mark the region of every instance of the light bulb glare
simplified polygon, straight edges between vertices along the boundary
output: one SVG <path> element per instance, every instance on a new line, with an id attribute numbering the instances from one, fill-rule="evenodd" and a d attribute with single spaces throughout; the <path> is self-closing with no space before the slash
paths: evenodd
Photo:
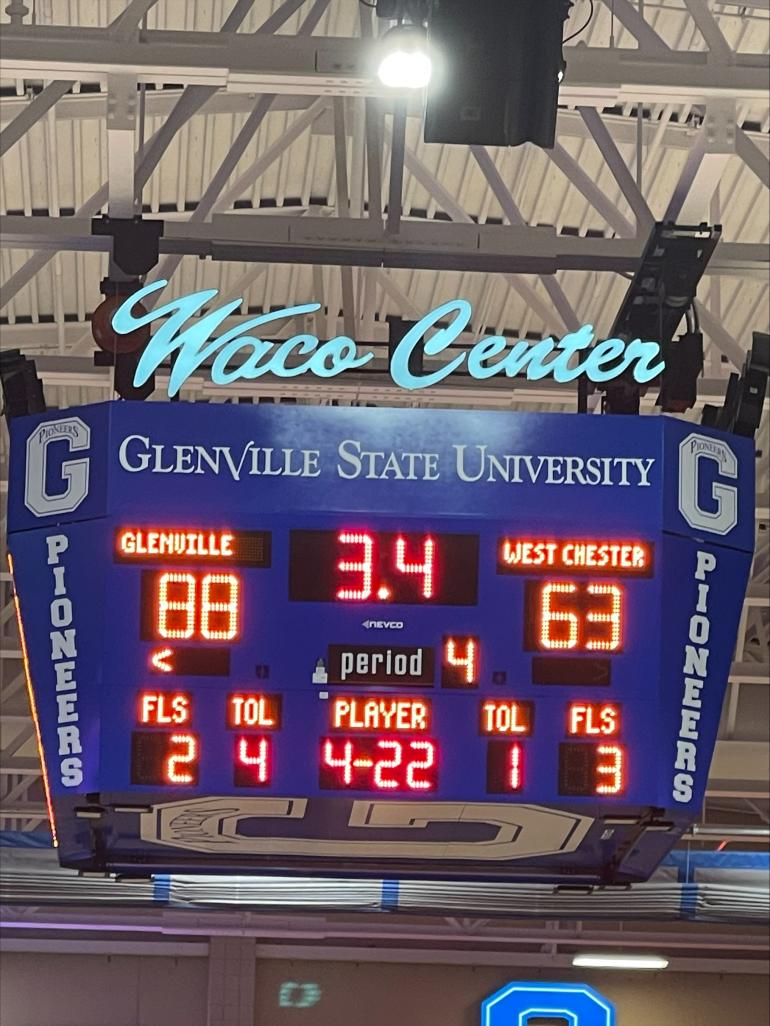
<path id="1" fill-rule="evenodd" d="M 425 51 L 397 49 L 385 54 L 379 65 L 378 76 L 382 84 L 390 88 L 422 89 L 426 87 L 431 79 L 432 69 L 432 61 Z"/>

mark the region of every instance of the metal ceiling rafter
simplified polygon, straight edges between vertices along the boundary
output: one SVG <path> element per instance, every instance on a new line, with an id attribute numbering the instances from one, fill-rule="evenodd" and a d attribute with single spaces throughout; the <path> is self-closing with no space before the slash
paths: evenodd
<path id="1" fill-rule="evenodd" d="M 617 18 L 638 42 L 640 46 L 651 54 L 666 54 L 671 50 L 665 42 L 644 18 L 642 13 L 628 0 L 602 0 L 610 10 L 613 17 Z"/>
<path id="2" fill-rule="evenodd" d="M 686 6 L 709 50 L 718 60 L 728 62 L 733 52 L 720 27 L 714 14 L 708 5 L 707 0 L 684 0 Z"/>
<path id="3" fill-rule="evenodd" d="M 184 90 L 164 123 L 141 148 L 136 156 L 135 180 L 136 198 L 140 204 L 142 191 L 176 134 L 183 126 L 217 90 L 216 87 L 192 86 Z M 43 253 L 36 253 L 0 287 L 0 310 L 47 265 L 51 257 Z M 106 182 L 75 211 L 75 217 L 92 217 L 96 215 L 108 199 L 108 182 Z M 222 33 L 235 33 L 253 5 L 254 0 L 237 0 L 221 29 Z M 289 8 L 297 0 L 286 0 L 279 10 Z M 287 10 L 286 17 L 291 16 Z"/>
<path id="4" fill-rule="evenodd" d="M 711 200 L 736 150 L 737 117 L 735 101 L 715 99 L 707 105 L 703 124 L 688 157 L 662 220 L 683 224 L 699 224 L 709 218 Z"/>
<path id="5" fill-rule="evenodd" d="M 158 0 L 130 0 L 128 6 L 112 21 L 108 27 L 109 32 L 115 39 L 126 40 L 136 33 L 143 19 Z"/>
<path id="6" fill-rule="evenodd" d="M 211 207 L 210 213 L 215 214 L 225 211 L 249 188 L 259 179 L 278 157 L 286 151 L 292 144 L 328 107 L 328 100 L 324 97 L 319 97 L 305 110 L 298 115 L 280 136 L 237 177 L 235 181 L 220 193 Z"/>
<path id="7" fill-rule="evenodd" d="M 406 103 L 403 101 L 395 107 L 392 119 L 392 130 L 390 152 L 390 166 L 386 225 L 387 231 L 395 235 L 399 232 L 402 215 L 403 192 L 405 161 L 406 137 Z"/>
<path id="8" fill-rule="evenodd" d="M 204 222 L 213 210 L 235 168 L 270 111 L 275 95 L 271 94 L 259 95 L 253 108 L 190 216 L 190 223 Z M 298 37 L 311 35 L 325 13 L 331 0 L 314 0 L 313 5 L 298 31 Z M 181 261 L 181 256 L 167 256 L 158 269 L 157 277 L 171 280 Z M 283 7 L 287 19 L 297 8 L 296 0 L 287 0 Z M 156 295 L 148 299 L 148 307 L 154 306 L 160 296 Z M 258 30 L 257 34 L 263 34 L 263 27 Z M 285 20 L 283 12 L 280 19 Z"/>
<path id="9" fill-rule="evenodd" d="M 648 235 L 654 223 L 654 218 L 639 186 L 631 174 L 617 146 L 611 136 L 599 113 L 594 107 L 582 107 L 577 108 L 595 143 L 611 171 L 616 182 L 636 217 L 637 235 Z"/>
<path id="10" fill-rule="evenodd" d="M 345 117 L 344 99 L 336 96 L 333 101 L 335 157 L 335 169 L 337 200 L 336 208 L 338 217 L 350 217 L 350 195 L 347 170 L 347 139 Z M 339 270 L 342 296 L 342 311 L 345 334 L 351 338 L 355 338 L 356 309 L 352 266 L 341 265 Z M 336 310 L 331 310 L 329 314 L 336 317 Z"/>
<path id="11" fill-rule="evenodd" d="M 417 157 L 411 149 L 407 148 L 404 155 L 404 162 L 407 169 L 419 182 L 453 220 L 462 223 L 473 224 L 473 220 L 460 206 L 448 191 Z M 505 273 L 505 277 L 509 286 L 514 289 L 537 314 L 545 326 L 551 321 L 552 311 L 531 285 L 514 275 Z M 570 330 L 565 323 L 565 329 Z"/>
<path id="12" fill-rule="evenodd" d="M 686 120 L 670 121 L 670 115 L 679 104 L 669 103 L 664 105 L 663 115 L 657 120 L 644 119 L 642 127 L 644 145 L 649 148 L 663 145 L 668 149 L 689 149 L 692 142 L 692 129 Z M 107 113 L 107 92 L 72 92 L 64 95 L 52 109 L 57 120 L 62 122 L 103 118 Z M 209 98 L 200 111 L 201 115 L 236 114 L 248 112 L 254 102 L 250 94 L 217 89 Z M 627 116 L 603 110 L 602 118 L 617 145 L 635 145 L 639 126 Z M 166 117 L 182 94 L 182 90 L 164 88 L 145 92 L 146 117 Z M 576 110 L 560 109 L 557 113 L 557 138 L 589 138 L 588 130 Z M 9 125 L 37 98 L 25 96 L 4 97 L 0 106 L 0 122 Z M 285 93 L 273 105 L 273 110 L 303 110 L 313 101 L 313 96 Z M 760 131 L 742 129 L 748 140 L 765 156 L 770 148 L 768 136 Z M 408 106 L 408 119 L 422 117 L 422 107 L 411 101 Z M 393 99 L 370 97 L 371 101 L 392 106 Z"/>
<path id="13" fill-rule="evenodd" d="M 740 158 L 766 188 L 770 189 L 770 160 L 749 137 L 743 129 L 739 127 L 736 133 L 736 151 Z"/>
<path id="14" fill-rule="evenodd" d="M 134 215 L 135 192 L 135 144 L 137 89 L 135 77 L 127 75 L 115 75 L 108 78 L 108 108 L 106 121 L 108 169 L 108 213 L 111 218 L 130 219 Z"/>
<path id="15" fill-rule="evenodd" d="M 275 262 L 335 265 L 343 264 L 540 275 L 561 270 L 635 272 L 646 240 L 558 235 L 554 228 L 477 224 L 407 147 L 405 161 L 408 170 L 426 183 L 425 188 L 458 216 L 454 223 L 438 220 L 412 219 L 403 221 L 399 237 L 395 239 L 369 219 L 315 217 L 278 214 L 260 219 L 260 233 L 254 231 L 254 214 L 230 213 L 214 217 L 211 222 L 195 223 L 169 220 L 160 241 L 161 253 L 210 256 L 217 260 L 267 260 Z M 0 215 L 0 247 L 8 249 L 73 250 L 108 252 L 111 248 L 110 237 L 92 235 L 90 218 Z M 720 241 L 704 273 L 766 280 L 770 259 L 766 246 L 761 243 L 735 243 Z"/>
<path id="16" fill-rule="evenodd" d="M 4 156 L 35 124 L 39 122 L 56 103 L 68 92 L 72 84 L 70 80 L 64 81 L 52 81 L 25 106 L 21 110 L 11 122 L 0 132 L 0 156 Z"/>
<path id="17" fill-rule="evenodd" d="M 636 235 L 634 226 L 598 186 L 594 180 L 582 169 L 576 159 L 557 141 L 553 149 L 547 152 L 549 157 L 562 172 L 568 180 L 603 218 L 616 234 L 621 237 L 632 238 Z"/>
<path id="18" fill-rule="evenodd" d="M 505 184 L 487 149 L 480 146 L 471 146 L 471 151 L 483 174 L 510 224 L 521 226 L 526 223 L 510 191 Z M 555 276 L 541 276 L 541 283 L 548 294 L 568 331 L 577 331 L 581 323 L 566 294 Z"/>
<path id="19" fill-rule="evenodd" d="M 44 26 L 5 26 L 3 64 L 7 76 L 32 79 L 51 78 L 105 82 L 107 74 L 128 71 L 144 82 L 194 84 L 231 91 L 315 94 L 386 95 L 386 89 L 373 76 L 375 39 L 326 36 L 307 40 L 282 34 L 267 40 L 254 35 L 147 30 L 140 39 L 116 43 L 103 28 Z M 733 52 L 729 64 L 715 61 L 709 52 L 670 50 L 643 20 L 651 43 L 638 50 L 588 46 L 569 48 L 569 75 L 559 88 L 563 104 L 606 106 L 621 102 L 705 102 L 709 97 L 724 95 L 765 106 L 767 102 L 765 54 Z M 615 0 L 617 11 L 633 11 L 640 18 L 628 0 Z"/>

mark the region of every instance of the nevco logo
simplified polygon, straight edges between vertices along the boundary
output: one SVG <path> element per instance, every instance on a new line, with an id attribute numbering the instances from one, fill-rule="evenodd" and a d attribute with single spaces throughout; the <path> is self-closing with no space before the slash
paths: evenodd
<path id="1" fill-rule="evenodd" d="M 64 489 L 50 493 L 47 488 L 49 448 L 53 443 L 65 443 L 70 453 L 88 449 L 90 445 L 90 429 L 80 418 L 72 417 L 39 425 L 27 439 L 24 501 L 27 508 L 37 517 L 74 512 L 86 497 L 89 489 L 89 457 L 62 461 L 60 476 L 65 485 Z"/>
<path id="2" fill-rule="evenodd" d="M 692 528 L 724 536 L 734 529 L 738 522 L 738 489 L 733 485 L 715 482 L 711 486 L 711 509 L 705 509 L 700 503 L 699 487 L 703 461 L 711 461 L 717 464 L 719 475 L 736 480 L 738 473 L 738 460 L 732 449 L 724 441 L 695 433 L 691 433 L 679 445 L 679 509 L 683 517 Z"/>

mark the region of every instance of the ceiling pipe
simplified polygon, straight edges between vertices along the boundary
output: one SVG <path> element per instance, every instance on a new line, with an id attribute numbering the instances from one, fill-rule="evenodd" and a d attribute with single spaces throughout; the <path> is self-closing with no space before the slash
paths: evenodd
<path id="1" fill-rule="evenodd" d="M 688 839 L 713 838 L 722 840 L 729 838 L 744 839 L 753 838 L 759 841 L 770 839 L 770 827 L 742 826 L 730 824 L 716 825 L 694 824 L 689 833 L 684 837 Z"/>

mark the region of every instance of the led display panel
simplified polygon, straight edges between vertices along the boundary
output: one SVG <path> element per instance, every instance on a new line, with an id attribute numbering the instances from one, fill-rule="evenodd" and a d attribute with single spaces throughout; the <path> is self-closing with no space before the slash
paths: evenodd
<path id="1" fill-rule="evenodd" d="M 293 601 L 366 603 L 412 605 L 432 604 L 445 605 L 475 605 L 477 601 L 478 535 L 401 532 L 393 533 L 364 528 L 347 528 L 336 531 L 292 531 L 290 537 L 289 575 L 289 597 Z"/>

